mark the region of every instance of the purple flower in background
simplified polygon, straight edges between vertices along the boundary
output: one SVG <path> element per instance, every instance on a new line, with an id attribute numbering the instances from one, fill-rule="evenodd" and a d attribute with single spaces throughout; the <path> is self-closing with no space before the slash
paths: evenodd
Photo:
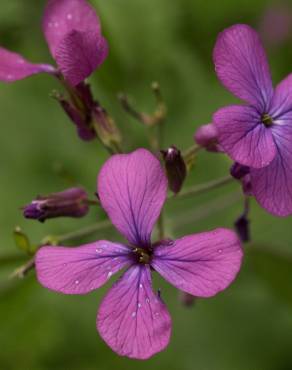
<path id="1" fill-rule="evenodd" d="M 167 192 L 167 180 L 160 162 L 148 150 L 140 149 L 130 154 L 114 155 L 103 166 L 98 177 L 98 192 L 101 204 L 116 227 L 127 240 L 126 244 L 117 243 L 101 240 L 75 248 L 44 246 L 37 252 L 35 261 L 38 280 L 44 287 L 66 294 L 85 294 L 100 287 L 109 280 L 111 276 L 124 268 L 128 269 L 108 292 L 102 302 L 97 315 L 97 328 L 104 341 L 119 355 L 140 359 L 146 359 L 165 348 L 169 342 L 171 331 L 171 320 L 170 315 L 160 296 L 152 290 L 151 271 L 156 271 L 177 288 L 198 297 L 210 297 L 227 288 L 236 276 L 240 268 L 242 257 L 242 250 L 237 236 L 233 231 L 226 229 L 219 229 L 209 232 L 191 235 L 172 241 L 160 241 L 154 244 L 151 241 L 151 233 L 165 201 Z"/>
<path id="2" fill-rule="evenodd" d="M 0 81 L 7 82 L 11 82 L 25 78 L 32 75 L 44 72 L 52 74 L 56 74 L 61 73 L 69 84 L 73 86 L 77 85 L 90 75 L 97 67 L 103 63 L 108 53 L 108 48 L 106 40 L 102 37 L 100 23 L 98 18 L 93 8 L 84 0 L 49 0 L 46 7 L 42 24 L 43 32 L 47 41 L 50 51 L 57 64 L 58 69 L 50 65 L 44 64 L 34 64 L 29 62 L 20 55 L 0 47 Z"/>
<path id="3" fill-rule="evenodd" d="M 214 114 L 213 121 L 218 130 L 218 140 L 224 151 L 235 161 L 250 168 L 250 181 L 253 194 L 261 206 L 273 214 L 280 216 L 286 216 L 292 214 L 292 151 L 291 147 L 292 137 L 292 74 L 282 81 L 274 90 L 265 53 L 257 33 L 250 27 L 246 25 L 235 25 L 220 33 L 214 51 L 214 61 L 217 75 L 224 86 L 236 96 L 245 101 L 248 105 L 233 105 L 220 109 Z"/>
<path id="4" fill-rule="evenodd" d="M 71 188 L 61 192 L 55 193 L 45 196 L 39 196 L 28 205 L 23 208 L 23 213 L 26 218 L 40 220 L 38 221 L 44 222 L 46 219 L 60 217 L 73 217 L 77 218 L 85 216 L 88 212 L 89 208 L 88 203 L 88 199 L 87 194 L 84 189 L 80 188 Z"/>

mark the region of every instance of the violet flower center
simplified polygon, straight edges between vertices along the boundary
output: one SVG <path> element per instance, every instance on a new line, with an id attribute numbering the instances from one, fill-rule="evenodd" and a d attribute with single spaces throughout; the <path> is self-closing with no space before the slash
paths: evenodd
<path id="1" fill-rule="evenodd" d="M 271 116 L 269 114 L 265 113 L 264 113 L 261 118 L 261 122 L 267 127 L 271 127 L 269 126 L 273 125 L 273 120 Z"/>

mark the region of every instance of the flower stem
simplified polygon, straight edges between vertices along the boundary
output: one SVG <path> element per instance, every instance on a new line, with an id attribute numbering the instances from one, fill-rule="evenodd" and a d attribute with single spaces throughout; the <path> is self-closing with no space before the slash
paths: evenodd
<path id="1" fill-rule="evenodd" d="M 227 176 L 219 179 L 213 180 L 206 183 L 194 186 L 187 189 L 183 190 L 175 196 L 171 195 L 169 199 L 179 199 L 204 193 L 205 192 L 215 189 L 232 182 L 234 180 L 232 176 Z"/>
<path id="2" fill-rule="evenodd" d="M 60 235 L 54 236 L 48 236 L 43 239 L 39 245 L 37 249 L 46 244 L 57 245 L 64 242 L 69 241 L 91 235 L 103 229 L 107 228 L 111 226 L 111 222 L 109 220 L 105 220 L 105 221 L 88 226 L 76 231 Z M 34 256 L 24 264 L 15 270 L 10 276 L 12 278 L 24 278 L 27 273 L 35 267 Z"/>

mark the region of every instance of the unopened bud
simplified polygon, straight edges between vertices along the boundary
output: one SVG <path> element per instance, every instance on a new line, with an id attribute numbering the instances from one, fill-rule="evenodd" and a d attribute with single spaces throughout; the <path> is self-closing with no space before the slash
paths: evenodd
<path id="1" fill-rule="evenodd" d="M 58 101 L 65 112 L 77 129 L 78 135 L 82 140 L 88 141 L 92 140 L 96 137 L 96 133 L 91 123 L 91 113 L 84 108 L 83 109 L 79 108 L 72 103 L 67 100 L 61 95 L 55 92 L 51 95 Z"/>
<path id="2" fill-rule="evenodd" d="M 23 211 L 24 217 L 31 219 L 35 219 L 43 222 L 47 219 L 59 217 L 72 217 L 77 218 L 85 216 L 89 210 L 87 194 L 82 188 L 71 188 L 61 192 L 57 193 L 53 193 L 49 195 L 45 196 L 39 196 L 28 205 L 24 207 Z"/>
<path id="3" fill-rule="evenodd" d="M 94 122 L 94 126 L 98 136 L 103 143 L 105 145 L 110 148 L 114 147 L 119 144 L 120 144 L 121 140 L 121 136 L 119 131 L 114 121 L 102 107 L 96 103 L 96 105 L 92 111 L 92 117 Z"/>
<path id="4" fill-rule="evenodd" d="M 161 151 L 164 161 L 169 184 L 169 188 L 176 194 L 181 190 L 183 184 L 186 177 L 187 170 L 186 169 L 186 165 L 180 151 L 175 146 L 171 146 L 166 150 Z"/>
<path id="5" fill-rule="evenodd" d="M 248 220 L 246 215 L 244 214 L 241 216 L 235 221 L 234 226 L 237 233 L 239 237 L 242 242 L 246 242 L 250 241 L 250 235 L 249 220 Z"/>
<path id="6" fill-rule="evenodd" d="M 214 124 L 210 123 L 211 124 L 206 124 L 199 127 L 196 131 L 194 137 L 195 142 L 202 147 L 211 152 L 221 152 L 222 150 L 219 145 L 218 142 L 218 132 L 216 127 Z"/>
<path id="7" fill-rule="evenodd" d="M 188 293 L 181 291 L 179 291 L 179 300 L 182 304 L 183 305 L 187 307 L 193 307 L 196 301 L 196 297 Z"/>
<path id="8" fill-rule="evenodd" d="M 249 174 L 250 170 L 249 167 L 242 165 L 237 162 L 234 162 L 230 169 L 230 173 L 235 179 L 239 180 L 241 179 L 248 174 Z"/>

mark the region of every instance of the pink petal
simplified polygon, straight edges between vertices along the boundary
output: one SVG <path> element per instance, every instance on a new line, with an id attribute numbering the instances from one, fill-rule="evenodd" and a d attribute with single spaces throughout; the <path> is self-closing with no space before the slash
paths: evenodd
<path id="1" fill-rule="evenodd" d="M 100 21 L 93 7 L 89 3 L 84 0 L 49 0 L 44 13 L 43 22 L 43 31 L 52 54 L 55 57 L 58 48 L 65 37 L 73 31 L 86 32 L 84 33 L 91 32 L 97 34 L 101 33 Z"/>
<path id="2" fill-rule="evenodd" d="M 166 307 L 160 298 L 153 291 L 151 285 L 151 277 L 150 268 L 145 265 L 135 265 L 128 270 L 112 288 L 105 297 L 102 302 L 97 317 L 97 328 L 104 341 L 119 355 L 137 359 L 147 359 L 156 353 L 161 351 L 168 345 L 171 332 L 171 319 Z"/>
<path id="3" fill-rule="evenodd" d="M 276 154 L 276 148 L 271 130 L 265 127 L 261 121 L 261 117 L 253 107 L 235 105 L 220 109 L 213 115 L 213 121 L 218 130 L 218 137 L 219 143 L 223 149 L 234 161 L 238 162 L 242 165 L 258 168 L 265 167 L 272 161 Z"/>
<path id="4" fill-rule="evenodd" d="M 35 261 L 38 281 L 46 288 L 66 294 L 85 294 L 99 287 L 109 280 L 112 275 L 120 270 L 131 262 L 129 255 L 131 252 L 129 248 L 120 244 L 102 240 L 79 247 L 53 247 L 49 246 L 43 247 L 37 252 Z"/>
<path id="5" fill-rule="evenodd" d="M 163 170 L 158 159 L 148 151 L 144 149 L 139 149 L 130 154 L 114 155 L 103 166 L 98 177 L 98 192 L 102 206 L 105 209 L 113 223 L 117 228 L 128 240 L 131 244 L 142 246 L 148 246 L 150 242 L 151 233 L 165 200 L 167 191 L 167 180 Z"/>
<path id="6" fill-rule="evenodd" d="M 276 124 L 272 126 L 272 129 L 278 149 L 278 153 L 272 163 L 268 166 L 262 169 L 251 169 L 251 181 L 253 194 L 261 206 L 274 215 L 284 217 L 292 214 L 292 190 L 291 186 L 292 182 L 292 151 L 291 147 L 292 137 L 292 112 L 291 112 L 282 117 L 282 124 Z"/>
<path id="7" fill-rule="evenodd" d="M 56 50 L 55 58 L 60 70 L 66 79 L 71 85 L 76 86 L 86 78 L 99 66 L 104 62 L 108 54 L 108 46 L 106 40 L 100 35 L 95 32 L 90 31 L 88 32 L 84 32 L 72 31 L 64 37 Z"/>
<path id="8" fill-rule="evenodd" d="M 267 109 L 273 94 L 273 90 L 271 78 L 265 52 L 262 46 L 259 36 L 251 27 L 241 24 L 237 24 L 223 31 L 218 38 L 214 50 L 213 56 L 217 75 L 224 86 L 239 98 L 255 106 L 262 111 Z"/>
<path id="9" fill-rule="evenodd" d="M 161 245 L 155 249 L 151 266 L 169 282 L 179 289 L 198 297 L 210 297 L 225 289 L 232 283 L 240 269 L 243 255 L 239 239 L 233 231 L 226 229 L 218 229 L 208 232 L 186 236 L 173 242 L 171 246 Z"/>
<path id="10" fill-rule="evenodd" d="M 54 67 L 49 65 L 43 64 L 34 64 L 29 62 L 25 59 L 19 54 L 10 51 L 0 47 L 0 81 L 7 82 L 12 82 L 23 79 L 29 76 L 43 72 L 48 73 L 55 73 Z"/>

